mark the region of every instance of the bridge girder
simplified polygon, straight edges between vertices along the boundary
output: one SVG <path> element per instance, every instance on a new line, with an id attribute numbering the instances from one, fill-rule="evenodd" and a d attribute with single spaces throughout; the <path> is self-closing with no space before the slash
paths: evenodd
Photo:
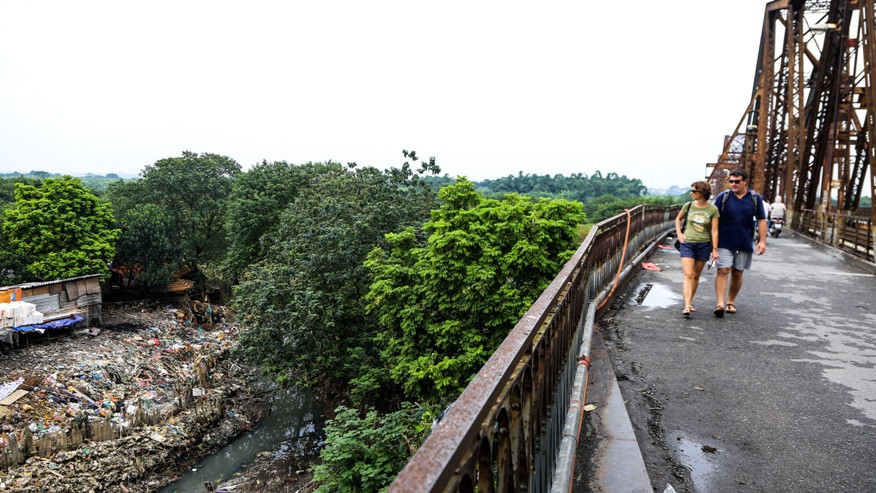
<path id="1" fill-rule="evenodd" d="M 858 208 L 869 175 L 870 196 L 874 196 L 874 143 L 876 139 L 876 23 L 873 0 L 778 0 L 766 4 L 751 99 L 733 133 L 726 136 L 722 153 L 717 163 L 707 166 L 714 194 L 726 188 L 726 178 L 732 168 L 744 168 L 750 174 L 750 186 L 772 201 L 780 195 L 788 205 L 793 220 L 802 210 L 815 210 L 822 213 L 832 210 L 854 211 Z"/>

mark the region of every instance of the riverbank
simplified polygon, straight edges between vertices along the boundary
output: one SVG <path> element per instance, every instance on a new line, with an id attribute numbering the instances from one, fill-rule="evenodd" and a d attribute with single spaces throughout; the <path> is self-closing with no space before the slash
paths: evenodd
<path id="1" fill-rule="evenodd" d="M 266 453 L 261 455 L 234 478 L 220 484 L 216 488 L 217 492 L 236 493 L 260 493 L 268 491 L 279 493 L 313 493 L 317 487 L 312 481 L 312 474 L 310 470 L 312 459 L 295 456 L 290 456 L 278 458 L 272 454 Z"/>
<path id="2" fill-rule="evenodd" d="M 70 335 L 53 339 L 33 338 L 28 347 L 5 351 L 0 360 L 0 373 L 6 382 L 21 382 L 22 394 L 16 401 L 0 407 L 0 445 L 38 452 L 21 464 L 0 472 L 0 490 L 52 493 L 94 491 L 153 492 L 241 433 L 251 429 L 267 408 L 263 397 L 259 397 L 256 372 L 229 357 L 237 339 L 238 328 L 233 322 L 199 327 L 184 306 L 162 305 L 105 305 L 102 329 L 73 331 Z M 86 440 L 71 447 L 78 433 Z"/>

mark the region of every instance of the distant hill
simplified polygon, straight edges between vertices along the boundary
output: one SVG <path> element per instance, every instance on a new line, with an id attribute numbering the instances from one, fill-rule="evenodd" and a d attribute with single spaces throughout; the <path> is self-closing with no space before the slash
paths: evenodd
<path id="1" fill-rule="evenodd" d="M 44 171 L 39 171 L 33 170 L 26 173 L 18 172 L 8 172 L 6 173 L 0 172 L 0 178 L 14 178 L 19 177 L 32 178 L 36 178 L 40 179 L 67 176 L 80 177 L 104 178 L 116 180 L 123 179 L 130 179 L 137 178 L 137 175 L 110 173 L 102 175 L 91 173 L 80 174 L 58 173 L 52 173 Z"/>
<path id="2" fill-rule="evenodd" d="M 684 195 L 688 192 L 689 188 L 688 186 L 677 186 L 673 185 L 667 189 L 657 188 L 648 187 L 648 195 L 655 196 L 675 196 Z"/>
<path id="3" fill-rule="evenodd" d="M 121 180 L 128 180 L 137 179 L 136 175 L 109 173 L 105 175 L 99 175 L 91 173 L 83 174 L 69 174 L 51 173 L 43 171 L 32 171 L 26 173 L 16 172 L 0 173 L 0 179 L 26 178 L 28 179 L 41 180 L 49 178 L 59 178 L 65 176 L 72 176 L 80 179 L 83 185 L 94 190 L 101 192 L 106 191 L 108 184 Z"/>

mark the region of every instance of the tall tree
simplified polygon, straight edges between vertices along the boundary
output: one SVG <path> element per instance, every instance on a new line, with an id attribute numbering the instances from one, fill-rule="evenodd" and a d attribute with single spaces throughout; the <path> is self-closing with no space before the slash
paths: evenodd
<path id="1" fill-rule="evenodd" d="M 381 331 L 377 339 L 393 379 L 403 386 L 409 399 L 433 402 L 455 398 L 571 255 L 577 245 L 576 226 L 584 220 L 580 203 L 556 199 L 533 200 L 512 194 L 501 200 L 486 199 L 476 192 L 471 181 L 459 179 L 457 183 L 440 190 L 441 205 L 422 228 L 429 240 L 423 244 L 413 227 L 387 236 L 391 247 L 373 251 L 366 264 L 376 277 L 368 295 L 370 310 L 379 316 Z"/>
<path id="2" fill-rule="evenodd" d="M 25 266 L 27 274 L 37 279 L 58 279 L 90 274 L 108 274 L 109 263 L 115 254 L 115 243 L 120 232 L 113 228 L 114 221 L 110 205 L 100 199 L 82 185 L 79 179 L 67 176 L 57 179 L 47 179 L 39 186 L 17 183 L 15 191 L 15 205 L 4 211 L 2 228 L 9 252 L 18 257 Z"/>
<path id="3" fill-rule="evenodd" d="M 228 199 L 231 192 L 233 176 L 241 171 L 240 165 L 231 158 L 211 153 L 196 154 L 185 150 L 182 156 L 157 160 L 154 165 L 146 166 L 141 174 L 142 178 L 138 186 L 141 193 L 141 203 L 152 203 L 161 207 L 171 218 L 175 243 L 182 247 L 183 262 L 197 271 L 202 264 L 209 263 L 216 265 L 224 258 L 226 234 L 225 227 Z"/>
<path id="4" fill-rule="evenodd" d="M 370 272 L 362 266 L 368 252 L 377 246 L 385 244 L 384 235 L 388 232 L 424 222 L 435 203 L 428 198 L 435 195 L 424 183 L 420 187 L 409 180 L 406 184 L 397 184 L 398 170 L 386 174 L 373 168 L 354 170 L 336 169 L 316 175 L 308 186 L 301 190 L 279 219 L 278 230 L 264 238 L 268 246 L 265 259 L 252 266 L 235 290 L 235 302 L 247 327 L 241 336 L 240 348 L 244 356 L 279 374 L 290 374 L 300 383 L 322 391 L 353 386 L 367 387 L 374 384 L 369 377 L 350 383 L 376 365 L 372 342 L 375 326 L 373 318 L 365 313 L 363 298 L 371 281 Z"/>
<path id="5" fill-rule="evenodd" d="M 283 161 L 271 163 L 264 161 L 236 177 L 230 194 L 226 225 L 228 249 L 222 268 L 234 280 L 238 279 L 249 266 L 264 258 L 265 252 L 264 236 L 273 232 L 281 225 L 280 216 L 286 208 L 297 196 L 300 190 L 307 185 L 316 175 L 343 169 L 342 165 L 335 163 L 308 163 L 300 166 L 287 163 Z"/>
<path id="6" fill-rule="evenodd" d="M 173 230 L 171 219 L 164 209 L 154 204 L 145 204 L 139 207 L 126 210 L 122 215 L 119 221 L 122 233 L 117 244 L 117 250 L 114 264 L 125 272 L 127 277 L 135 282 L 145 296 L 153 292 L 161 292 L 179 270 L 180 247 L 171 242 Z"/>

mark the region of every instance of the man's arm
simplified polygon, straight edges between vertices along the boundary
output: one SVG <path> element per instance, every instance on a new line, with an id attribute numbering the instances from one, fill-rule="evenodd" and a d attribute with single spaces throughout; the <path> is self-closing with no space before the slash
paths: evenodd
<path id="1" fill-rule="evenodd" d="M 767 227 L 765 219 L 758 219 L 758 223 L 759 240 L 755 248 L 757 255 L 761 255 L 766 252 L 766 247 Z"/>

